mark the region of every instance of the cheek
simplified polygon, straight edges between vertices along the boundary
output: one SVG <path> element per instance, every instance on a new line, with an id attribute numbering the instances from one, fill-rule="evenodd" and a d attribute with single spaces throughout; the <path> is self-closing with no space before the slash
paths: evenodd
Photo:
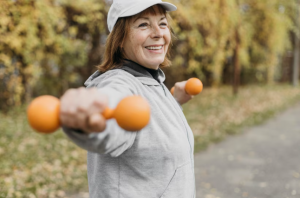
<path id="1" fill-rule="evenodd" d="M 136 55 L 134 56 L 140 57 L 144 53 L 142 52 L 144 47 L 143 47 L 146 41 L 147 37 L 141 33 L 139 32 L 138 32 L 136 33 L 131 34 L 130 40 L 131 40 L 132 47 L 133 53 Z"/>
<path id="2" fill-rule="evenodd" d="M 170 30 L 168 30 L 165 35 L 165 41 L 167 45 L 169 45 L 171 41 L 171 35 L 169 31 Z"/>
<path id="3" fill-rule="evenodd" d="M 169 31 L 165 34 L 164 38 L 166 46 L 165 44 L 166 48 L 165 49 L 165 55 L 167 53 L 169 46 L 170 48 L 171 36 Z"/>
<path id="4" fill-rule="evenodd" d="M 131 34 L 131 35 L 130 39 L 132 44 L 134 45 L 132 46 L 139 47 L 143 47 L 144 43 L 145 43 L 146 37 L 141 33 L 138 32 L 136 33 Z"/>

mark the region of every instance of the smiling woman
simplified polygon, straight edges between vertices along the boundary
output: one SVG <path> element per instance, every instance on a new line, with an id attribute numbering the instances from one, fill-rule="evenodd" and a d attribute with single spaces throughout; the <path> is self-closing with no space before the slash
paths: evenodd
<path id="1" fill-rule="evenodd" d="M 129 24 L 130 28 L 129 34 L 124 43 L 124 49 L 125 57 L 148 68 L 153 69 L 158 69 L 159 65 L 164 62 L 165 56 L 168 50 L 171 39 L 171 34 L 169 30 L 168 23 L 166 16 L 162 7 L 157 5 L 147 9 L 144 13 L 140 14 L 140 16 L 132 17 Z"/>
<path id="2" fill-rule="evenodd" d="M 164 84 L 165 76 L 160 67 L 170 66 L 169 53 L 172 42 L 172 35 L 168 21 L 169 17 L 167 11 L 177 10 L 175 5 L 159 0 L 115 0 L 111 7 L 107 18 L 110 34 L 107 40 L 104 59 L 98 70 L 85 83 L 88 89 L 79 88 L 68 91 L 61 97 L 60 120 L 65 132 L 71 140 L 79 146 L 88 151 L 87 163 L 90 198 L 102 197 L 109 198 L 123 197 L 138 198 L 195 198 L 194 160 L 193 156 L 194 142 L 193 134 L 181 109 L 180 105 L 193 98 L 184 91 L 186 81 L 175 84 L 174 98 Z M 114 119 L 106 122 L 100 113 L 107 105 L 114 109 L 122 98 L 138 94 L 147 100 L 151 109 L 151 116 L 149 124 L 144 128 L 138 131 L 127 131 L 119 127 Z"/>
<path id="3" fill-rule="evenodd" d="M 130 59 L 146 67 L 150 64 L 148 68 L 157 69 L 157 66 L 162 67 L 171 66 L 171 63 L 169 59 L 170 55 L 170 47 L 172 44 L 172 36 L 171 28 L 168 22 L 170 18 L 169 14 L 166 11 L 161 5 L 155 5 L 133 16 L 119 18 L 114 28 L 107 38 L 105 55 L 104 53 L 103 63 L 98 67 L 101 72 L 104 72 L 110 69 L 120 66 L 125 59 Z M 158 55 L 147 56 L 148 54 L 144 51 L 147 46 L 148 50 Z M 156 59 L 152 61 L 153 56 Z M 147 58 L 151 60 L 144 60 Z"/>

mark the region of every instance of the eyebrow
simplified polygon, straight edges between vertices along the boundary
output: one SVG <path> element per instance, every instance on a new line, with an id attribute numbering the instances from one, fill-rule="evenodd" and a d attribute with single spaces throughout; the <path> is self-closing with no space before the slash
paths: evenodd
<path id="1" fill-rule="evenodd" d="M 149 20 L 149 18 L 147 17 L 138 17 L 138 18 L 134 20 L 134 22 L 138 20 L 139 19 L 144 19 Z M 166 17 L 162 17 L 160 20 L 160 21 L 164 19 L 166 19 Z"/>

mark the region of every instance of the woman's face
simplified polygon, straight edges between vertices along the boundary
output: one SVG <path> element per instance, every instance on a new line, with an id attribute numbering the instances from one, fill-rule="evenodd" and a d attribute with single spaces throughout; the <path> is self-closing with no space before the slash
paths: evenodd
<path id="1" fill-rule="evenodd" d="M 171 39 L 168 23 L 165 14 L 158 14 L 158 8 L 155 7 L 157 15 L 148 14 L 132 20 L 130 23 L 130 30 L 128 35 L 125 39 L 123 47 L 125 52 L 125 56 L 126 58 L 146 67 L 152 69 L 158 69 L 159 65 L 163 62 L 169 46 Z"/>

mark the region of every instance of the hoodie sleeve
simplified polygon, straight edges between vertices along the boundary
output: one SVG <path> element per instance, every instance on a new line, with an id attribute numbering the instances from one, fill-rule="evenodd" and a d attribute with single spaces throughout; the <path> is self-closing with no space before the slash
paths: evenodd
<path id="1" fill-rule="evenodd" d="M 66 127 L 62 127 L 67 136 L 76 144 L 80 147 L 86 150 L 97 153 L 104 154 L 108 154 L 113 157 L 117 157 L 132 146 L 136 136 L 136 132 L 130 132 L 120 128 L 114 118 L 107 121 L 106 128 L 103 132 L 96 132 L 88 134 L 82 133 L 78 133 L 78 130 L 71 129 Z M 88 84 L 87 88 L 93 87 L 97 87 L 100 92 L 108 96 L 108 106 L 114 109 L 122 98 L 136 94 L 134 83 L 134 79 L 129 74 L 124 71 L 120 70 L 114 70 L 108 72 L 93 80 L 87 83 Z"/>

